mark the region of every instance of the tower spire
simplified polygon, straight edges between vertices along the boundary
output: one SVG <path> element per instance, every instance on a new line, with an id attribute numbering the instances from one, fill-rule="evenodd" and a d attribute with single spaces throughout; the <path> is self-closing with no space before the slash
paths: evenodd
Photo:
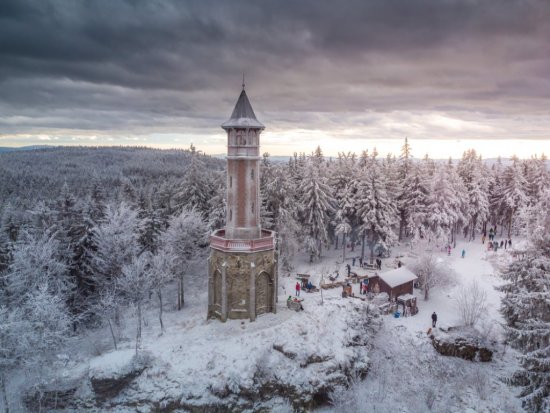
<path id="1" fill-rule="evenodd" d="M 243 70 L 243 76 L 242 89 L 245 90 L 245 74 Z"/>

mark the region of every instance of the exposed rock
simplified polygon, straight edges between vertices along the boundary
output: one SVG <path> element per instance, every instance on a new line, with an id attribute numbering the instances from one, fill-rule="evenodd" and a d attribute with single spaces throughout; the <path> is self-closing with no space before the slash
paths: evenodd
<path id="1" fill-rule="evenodd" d="M 48 389 L 44 387 L 36 389 L 28 394 L 24 398 L 24 403 L 28 410 L 33 412 L 44 411 L 48 411 L 58 409 L 63 409 L 74 405 L 75 401 L 74 397 L 78 387 L 77 385 L 73 385 L 67 388 L 62 388 L 65 386 L 60 386 L 60 388 L 54 389 L 55 388 Z"/>
<path id="2" fill-rule="evenodd" d="M 330 356 L 322 356 L 315 354 L 309 354 L 304 362 L 300 363 L 300 367 L 306 367 L 311 364 L 316 363 L 322 363 L 326 361 L 330 360 L 334 357 Z"/>
<path id="3" fill-rule="evenodd" d="M 284 355 L 288 358 L 292 360 L 293 360 L 296 358 L 297 354 L 293 352 L 289 351 L 285 351 L 284 346 L 281 344 L 274 344 L 273 347 L 274 350 L 278 351 Z"/>
<path id="4" fill-rule="evenodd" d="M 141 354 L 138 356 L 133 356 L 121 366 L 113 371 L 106 371 L 96 367 L 92 367 L 90 373 L 90 383 L 94 393 L 96 401 L 100 403 L 112 398 L 118 395 L 123 390 L 145 370 L 149 362 L 149 355 L 145 354 Z"/>
<path id="5" fill-rule="evenodd" d="M 448 334 L 441 334 L 437 336 L 432 335 L 431 337 L 434 348 L 441 354 L 447 356 L 459 357 L 471 361 L 478 360 L 482 362 L 491 362 L 493 351 L 488 348 L 483 342 L 483 340 L 470 330 L 454 328 L 448 328 Z"/>
<path id="6" fill-rule="evenodd" d="M 101 402 L 116 396 L 125 388 L 137 377 L 142 373 L 145 368 L 145 367 L 137 369 L 126 374 L 108 378 L 99 378 L 91 377 L 90 381 L 97 400 Z"/>

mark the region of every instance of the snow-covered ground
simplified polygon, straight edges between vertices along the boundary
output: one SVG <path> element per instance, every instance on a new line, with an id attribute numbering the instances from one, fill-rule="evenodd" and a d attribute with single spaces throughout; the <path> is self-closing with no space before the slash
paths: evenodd
<path id="1" fill-rule="evenodd" d="M 436 252 L 438 258 L 447 262 L 455 274 L 455 283 L 445 288 L 431 289 L 429 301 L 424 301 L 422 291 L 414 290 L 418 298 L 419 313 L 413 317 L 399 318 L 385 315 L 383 325 L 376 338 L 374 350 L 371 354 L 372 366 L 366 381 L 354 383 L 350 390 L 334 396 L 335 400 L 334 407 L 320 409 L 324 412 L 335 411 L 353 411 L 356 407 L 371 412 L 399 412 L 418 413 L 430 411 L 439 412 L 522 412 L 521 404 L 515 396 L 515 389 L 504 384 L 501 379 L 517 368 L 516 352 L 502 344 L 503 334 L 502 324 L 503 318 L 499 312 L 501 293 L 494 288 L 503 283 L 494 267 L 512 260 L 507 250 L 487 251 L 487 244 L 460 241 L 449 257 L 446 252 Z M 456 295 L 461 288 L 475 281 L 487 295 L 487 310 L 477 326 L 481 336 L 498 342 L 492 363 L 472 362 L 457 358 L 439 355 L 434 349 L 426 333 L 431 326 L 431 314 L 435 311 L 438 316 L 438 327 L 460 326 L 460 318 L 457 308 Z M 393 251 L 393 255 L 404 255 L 403 262 L 412 263 L 408 253 L 410 248 L 401 247 Z M 461 258 L 462 248 L 466 251 L 465 258 Z"/>
<path id="2" fill-rule="evenodd" d="M 305 393 L 320 385 L 315 380 L 325 380 L 332 372 L 346 367 L 351 362 L 355 371 L 370 370 L 365 380 L 351 380 L 351 390 L 337 390 L 331 394 L 333 405 L 322 407 L 320 411 L 427 412 L 521 412 L 520 404 L 512 390 L 499 380 L 517 367 L 516 353 L 502 345 L 502 318 L 499 311 L 501 293 L 494 289 L 502 282 L 493 267 L 510 259 L 508 251 L 490 252 L 479 242 L 459 242 L 450 257 L 442 251 L 435 254 L 455 271 L 455 283 L 447 287 L 432 289 L 429 301 L 424 301 L 422 293 L 417 290 L 419 313 L 413 317 L 397 318 L 382 315 L 382 327 L 370 326 L 363 333 L 372 338 L 367 346 L 349 346 L 342 344 L 361 332 L 363 321 L 352 314 L 367 312 L 368 303 L 357 299 L 342 299 L 340 287 L 310 294 L 302 292 L 304 312 L 294 312 L 286 308 L 286 298 L 294 293 L 297 273 L 309 273 L 315 286 L 339 270 L 341 281 L 346 275 L 345 265 L 360 254 L 360 248 L 347 252 L 348 259 L 342 263 L 341 250 L 327 249 L 322 260 L 311 264 L 305 256 L 297 256 L 295 271 L 289 276 L 281 276 L 277 313 L 260 316 L 256 322 L 230 320 L 226 323 L 206 319 L 206 293 L 188 294 L 185 310 L 165 312 L 166 332 L 160 336 L 154 308 L 147 312 L 141 352 L 147 356 L 149 367 L 121 394 L 98 410 L 93 404 L 82 404 L 89 411 L 108 409 L 122 411 L 149 411 L 151 404 L 162 407 L 176 400 L 184 400 L 183 405 L 222 404 L 227 401 L 238 407 L 235 394 L 249 390 L 253 393 L 260 373 L 266 382 L 282 381 Z M 438 315 L 438 326 L 455 326 L 460 324 L 455 298 L 459 289 L 475 280 L 487 295 L 487 311 L 477 327 L 481 334 L 499 343 L 492 362 L 483 363 L 442 356 L 434 350 L 426 333 L 431 324 L 430 315 L 435 311 Z M 133 352 L 133 322 L 128 318 L 126 336 L 118 351 L 111 351 L 107 331 L 99 331 L 81 344 L 81 356 L 70 362 L 60 376 L 71 377 L 74 373 L 101 376 L 128 369 Z M 409 266 L 419 253 L 403 246 L 393 250 L 392 257 L 383 260 L 383 271 L 389 270 L 398 255 Z M 273 402 L 260 402 L 251 409 L 263 406 L 279 411 L 291 411 L 290 403 L 278 398 Z M 204 280 L 199 279 L 191 291 L 204 291 Z M 90 389 L 80 389 L 82 400 L 90 397 Z M 364 274 L 357 261 L 352 271 Z M 310 362 L 313 354 L 324 362 Z M 342 375 L 331 383 L 345 382 Z M 463 247 L 466 251 L 466 258 L 459 257 Z M 102 354 L 91 357 L 91 349 Z M 353 284 L 355 293 L 358 297 L 358 284 Z M 242 407 L 250 410 L 250 403 Z"/>

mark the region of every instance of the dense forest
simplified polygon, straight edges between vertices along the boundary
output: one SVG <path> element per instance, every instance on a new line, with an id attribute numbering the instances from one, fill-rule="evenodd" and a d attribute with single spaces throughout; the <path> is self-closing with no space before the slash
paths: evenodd
<path id="1" fill-rule="evenodd" d="M 207 252 L 209 232 L 225 225 L 225 161 L 202 154 L 193 147 L 188 150 L 159 150 L 144 148 L 63 148 L 0 153 L 0 377 L 4 398 L 7 372 L 49 360 L 57 349 L 89 327 L 108 326 L 115 349 L 120 312 L 129 306 L 137 311 L 136 352 L 139 348 L 142 304 L 157 301 L 162 332 L 163 290 L 177 285 L 177 310 L 184 308 L 186 279 L 190 263 Z M 527 253 L 523 267 L 524 287 L 517 288 L 517 270 L 506 274 L 512 280 L 504 310 L 510 325 L 510 336 L 516 346 L 526 352 L 525 371 L 512 381 L 525 386 L 536 407 L 547 403 L 548 379 L 537 378 L 532 363 L 549 363 L 547 295 L 541 297 L 536 311 L 517 311 L 530 287 L 537 293 L 548 287 L 549 256 L 548 237 L 549 174 L 544 156 L 523 160 L 513 157 L 510 162 L 488 164 L 473 150 L 466 151 L 460 160 L 436 161 L 427 156 L 416 160 L 406 139 L 400 154 L 381 157 L 376 150 L 341 154 L 334 158 L 324 157 L 320 147 L 312 155 L 296 154 L 286 162 L 272 162 L 266 153 L 261 162 L 262 227 L 277 231 L 282 272 L 290 273 L 295 252 L 304 251 L 312 262 L 320 258 L 325 248 L 340 248 L 351 243 L 356 255 L 372 259 L 377 249 L 386 249 L 400 242 L 428 242 L 438 246 L 452 245 L 458 237 L 474 239 L 494 230 L 509 239 L 526 230 L 537 236 L 536 247 Z"/>

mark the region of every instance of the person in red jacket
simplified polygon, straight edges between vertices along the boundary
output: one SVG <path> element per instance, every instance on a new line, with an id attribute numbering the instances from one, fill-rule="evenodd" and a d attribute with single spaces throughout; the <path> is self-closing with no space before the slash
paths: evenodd
<path id="1" fill-rule="evenodd" d="M 300 296 L 300 291 L 301 287 L 299 282 L 297 282 L 295 287 L 296 291 L 296 296 Z"/>

